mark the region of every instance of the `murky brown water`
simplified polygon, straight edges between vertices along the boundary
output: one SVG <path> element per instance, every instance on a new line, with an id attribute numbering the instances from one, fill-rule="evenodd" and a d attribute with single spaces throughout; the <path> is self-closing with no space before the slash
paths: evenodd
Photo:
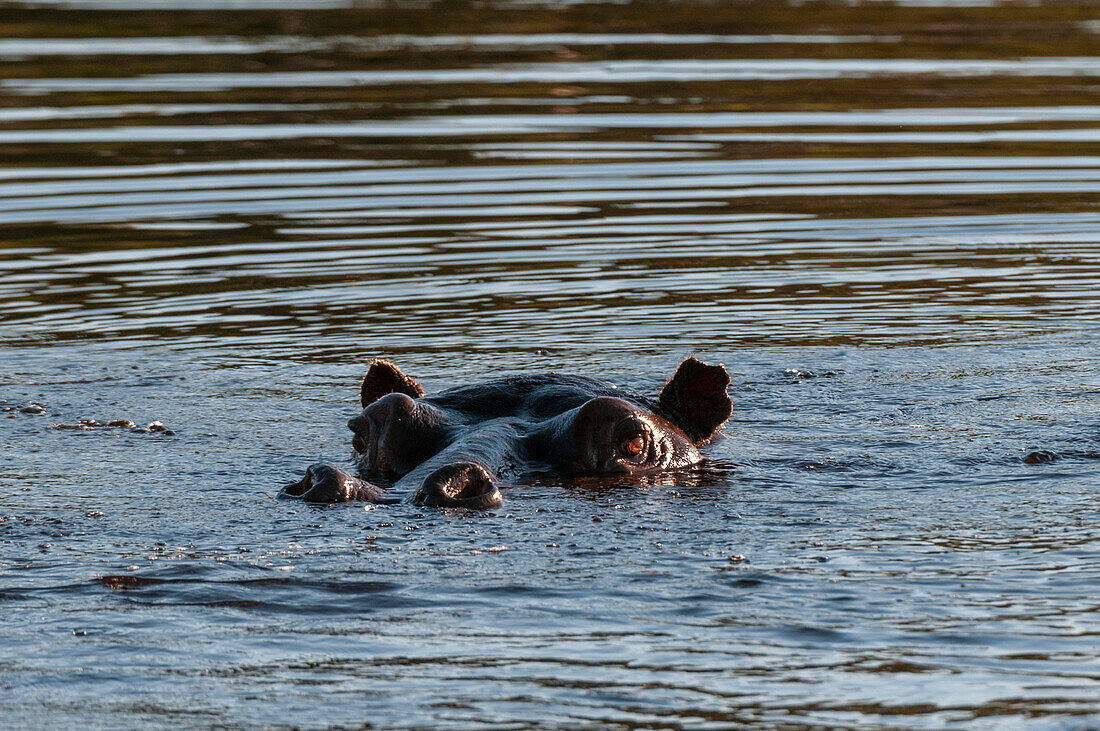
<path id="1" fill-rule="evenodd" d="M 1100 262 L 1100 12 L 1089 2 L 850 4 L 357 4 L 326 0 L 0 2 L 0 591 L 0 709 L 9 726 L 370 726 L 837 727 L 1093 728 L 1100 725 L 1098 334 Z M 502 511 L 466 516 L 404 506 L 311 508 L 267 499 L 317 457 L 342 461 L 364 360 L 385 354 L 435 389 L 530 370 L 573 371 L 652 389 L 689 353 L 729 366 L 736 416 L 692 479 L 635 485 L 543 481 L 510 487 Z M 162 422 L 173 432 L 50 428 L 89 419 Z"/>

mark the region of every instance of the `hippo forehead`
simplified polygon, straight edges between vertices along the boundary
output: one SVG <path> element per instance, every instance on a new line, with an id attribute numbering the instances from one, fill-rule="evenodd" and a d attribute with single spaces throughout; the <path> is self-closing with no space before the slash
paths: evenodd
<path id="1" fill-rule="evenodd" d="M 647 409 L 619 396 L 599 396 L 584 399 L 578 408 L 571 410 L 577 412 L 578 417 L 591 423 L 605 425 L 617 425 L 625 422 L 636 423 L 653 428 L 675 428 L 666 421 Z"/>
<path id="2" fill-rule="evenodd" d="M 624 392 L 611 383 L 581 376 L 550 374 L 541 374 L 503 379 L 448 390 L 419 400 L 440 408 L 466 414 L 475 419 L 487 419 L 514 416 L 539 420 L 555 416 L 575 408 L 596 397 L 613 396 L 627 399 L 650 411 L 652 407 L 646 400 Z"/>

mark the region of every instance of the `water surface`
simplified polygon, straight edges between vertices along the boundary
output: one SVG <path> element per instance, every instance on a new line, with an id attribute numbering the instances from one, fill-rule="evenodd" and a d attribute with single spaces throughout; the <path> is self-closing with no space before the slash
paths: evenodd
<path id="1" fill-rule="evenodd" d="M 12 727 L 264 726 L 725 728 L 748 724 L 787 728 L 1092 728 L 1100 723 L 1098 468 L 1100 224 L 1100 118 L 1096 10 L 1087 3 L 939 2 L 739 5 L 536 3 L 391 5 L 321 1 L 111 2 L 0 4 L 0 605 L 0 709 Z M 284 505 L 269 498 L 315 459 L 347 461 L 358 379 L 370 357 L 392 357 L 432 391 L 510 373 L 555 370 L 604 377 L 629 388 L 653 392 L 688 354 L 729 367 L 736 413 L 698 471 L 636 483 L 539 478 L 506 487 L 504 508 L 486 513 L 356 505 Z M 136 427 L 79 426 L 131 419 Z"/>

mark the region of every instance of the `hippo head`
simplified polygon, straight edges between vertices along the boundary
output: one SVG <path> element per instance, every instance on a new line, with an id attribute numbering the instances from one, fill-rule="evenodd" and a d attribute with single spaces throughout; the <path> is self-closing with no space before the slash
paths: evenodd
<path id="1" fill-rule="evenodd" d="M 590 378 L 552 374 L 504 379 L 425 396 L 423 388 L 387 360 L 372 361 L 359 392 L 364 411 L 347 424 L 354 433 L 352 444 L 362 474 L 400 478 L 427 462 L 448 464 L 448 460 L 481 463 L 494 475 L 505 466 L 519 471 L 546 467 L 563 474 L 632 475 L 679 469 L 701 461 L 697 447 L 709 441 L 730 415 L 732 404 L 726 392 L 730 379 L 725 369 L 690 358 L 682 363 L 656 399 L 631 396 L 609 383 Z"/>

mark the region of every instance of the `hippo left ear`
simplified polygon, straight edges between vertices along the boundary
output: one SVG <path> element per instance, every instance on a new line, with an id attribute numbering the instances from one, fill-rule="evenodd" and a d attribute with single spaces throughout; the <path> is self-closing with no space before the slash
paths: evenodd
<path id="1" fill-rule="evenodd" d="M 675 374 L 662 390 L 658 400 L 659 414 L 678 427 L 697 445 L 707 442 L 732 413 L 732 402 L 726 391 L 731 379 L 724 367 L 720 365 L 709 365 L 692 357 L 682 362 Z"/>
<path id="2" fill-rule="evenodd" d="M 425 392 L 421 385 L 403 373 L 398 367 L 388 360 L 374 359 L 370 364 L 361 386 L 360 396 L 363 408 L 381 397 L 391 393 L 402 393 L 412 398 L 418 398 L 424 396 Z"/>

